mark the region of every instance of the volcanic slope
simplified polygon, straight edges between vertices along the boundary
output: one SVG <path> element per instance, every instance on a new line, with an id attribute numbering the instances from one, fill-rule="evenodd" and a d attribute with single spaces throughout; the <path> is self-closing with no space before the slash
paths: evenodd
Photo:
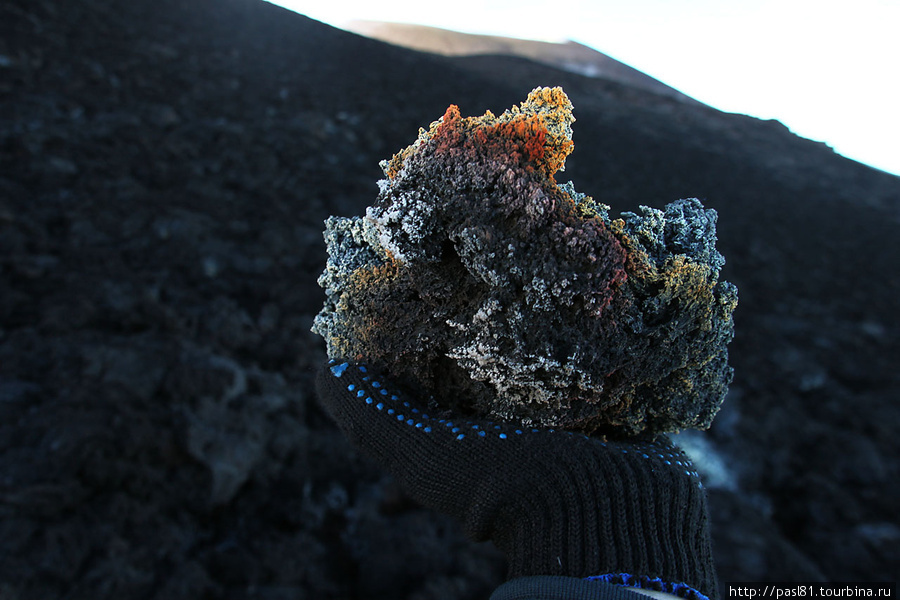
<path id="1" fill-rule="evenodd" d="M 309 329 L 324 297 L 315 280 L 325 264 L 322 224 L 327 215 L 358 215 L 377 195 L 378 161 L 389 157 L 452 103 L 469 115 L 503 111 L 537 86 L 562 85 L 576 107 L 576 148 L 563 175 L 616 212 L 695 196 L 718 211 L 719 249 L 729 259 L 721 275 L 742 290 L 730 352 L 736 378 L 723 408 L 706 437 L 682 437 L 704 461 L 720 577 L 727 581 L 811 579 L 885 580 L 898 571 L 898 375 L 898 178 L 858 165 L 773 123 L 726 114 L 602 79 L 582 77 L 511 56 L 448 58 L 410 51 L 342 32 L 258 0 L 6 1 L 0 4 L 0 543 L 0 596 L 27 598 L 236 598 L 253 593 L 264 598 L 483 598 L 504 578 L 504 561 L 490 546 L 468 543 L 457 523 L 414 505 L 389 478 L 354 453 L 318 408 L 311 392 L 311 375 L 324 359 L 324 345 Z"/>

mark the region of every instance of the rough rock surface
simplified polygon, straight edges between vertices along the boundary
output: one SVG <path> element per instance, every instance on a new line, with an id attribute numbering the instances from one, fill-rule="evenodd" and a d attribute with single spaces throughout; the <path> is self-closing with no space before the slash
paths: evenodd
<path id="1" fill-rule="evenodd" d="M 444 60 L 345 34 L 258 0 L 5 0 L 0 3 L 0 598 L 19 600 L 48 599 L 484 599 L 504 579 L 504 560 L 488 545 L 468 543 L 459 524 L 410 502 L 387 476 L 357 455 L 315 403 L 311 378 L 325 359 L 325 344 L 309 330 L 323 300 L 316 279 L 327 263 L 320 227 L 327 215 L 361 215 L 377 191 L 378 164 L 455 100 L 471 115 L 512 106 L 537 84 L 562 85 L 578 108 L 577 151 L 566 160 L 567 174 L 604 203 L 626 210 L 695 193 L 719 214 L 719 247 L 728 260 L 721 275 L 741 288 L 741 303 L 729 355 L 736 377 L 710 430 L 693 432 L 710 498 L 716 564 L 721 581 L 824 580 L 892 580 L 900 570 L 900 477 L 899 278 L 894 275 L 900 250 L 900 179 L 849 161 L 777 124 L 678 103 L 625 87 L 504 58 Z"/>
<path id="2" fill-rule="evenodd" d="M 673 202 L 663 211 L 647 208 L 611 221 L 608 207 L 554 180 L 572 149 L 572 104 L 561 88 L 536 88 L 525 101 L 500 115 L 463 118 L 454 105 L 410 146 L 382 164 L 385 174 L 378 199 L 363 218 L 332 218 L 327 221 L 328 264 L 320 280 L 328 298 L 312 329 L 325 338 L 331 358 L 358 357 L 385 367 L 398 381 L 459 411 L 532 424 L 619 435 L 709 427 L 732 378 L 725 345 L 733 338 L 732 313 L 737 303 L 737 288 L 717 278 L 725 259 L 715 250 L 715 214 L 695 199 Z"/>

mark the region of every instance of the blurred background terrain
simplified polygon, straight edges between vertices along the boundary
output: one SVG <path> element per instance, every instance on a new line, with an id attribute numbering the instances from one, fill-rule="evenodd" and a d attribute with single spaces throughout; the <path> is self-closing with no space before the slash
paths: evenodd
<path id="1" fill-rule="evenodd" d="M 632 78 L 579 71 L 516 52 L 455 56 L 422 52 L 341 31 L 258 0 L 1 0 L 0 5 L 0 599 L 53 598 L 355 598 L 484 599 L 504 578 L 504 559 L 489 545 L 466 542 L 457 523 L 417 506 L 383 473 L 353 451 L 316 405 L 311 378 L 325 357 L 323 341 L 308 331 L 324 297 L 315 280 L 324 267 L 323 220 L 329 215 L 360 215 L 377 194 L 378 162 L 407 145 L 452 102 L 466 115 L 503 111 L 538 86 L 562 85 L 575 105 L 575 152 L 558 178 L 620 211 L 696 196 L 719 213 L 719 247 L 728 262 L 722 274 L 741 291 L 730 358 L 737 374 L 723 409 L 708 433 L 682 433 L 679 441 L 700 459 L 710 497 L 717 567 L 722 581 L 806 580 L 891 580 L 900 569 L 900 437 L 900 320 L 900 178 L 840 157 L 826 146 L 797 137 L 777 122 L 724 113 Z"/>

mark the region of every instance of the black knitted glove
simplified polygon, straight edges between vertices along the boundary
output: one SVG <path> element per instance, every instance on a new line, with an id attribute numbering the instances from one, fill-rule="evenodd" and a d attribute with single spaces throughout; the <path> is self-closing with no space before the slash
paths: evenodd
<path id="1" fill-rule="evenodd" d="M 407 492 L 424 505 L 461 519 L 469 536 L 478 541 L 491 540 L 509 559 L 509 576 L 554 575 L 596 579 L 664 591 L 686 597 L 715 597 L 717 593 L 711 553 L 705 494 L 689 459 L 664 436 L 627 442 L 605 442 L 579 434 L 476 420 L 437 418 L 414 399 L 395 390 L 388 381 L 364 365 L 332 361 L 318 375 L 317 386 L 321 402 L 352 443 L 391 472 Z"/>

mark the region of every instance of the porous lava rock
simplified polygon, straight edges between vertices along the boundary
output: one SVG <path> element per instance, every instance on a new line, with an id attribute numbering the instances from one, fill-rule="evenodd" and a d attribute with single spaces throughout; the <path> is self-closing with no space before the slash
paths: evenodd
<path id="1" fill-rule="evenodd" d="M 330 217 L 326 222 L 327 266 L 319 281 L 328 297 L 312 328 L 325 339 L 330 357 L 362 359 L 384 368 L 402 384 L 438 404 L 468 414 L 608 435 L 621 435 L 709 427 L 732 378 L 726 346 L 733 336 L 732 313 L 738 303 L 736 286 L 718 279 L 724 260 L 715 247 L 717 214 L 695 199 L 677 200 L 662 210 L 645 207 L 611 220 L 608 207 L 554 179 L 572 150 L 572 104 L 561 88 L 536 88 L 522 104 L 498 116 L 463 117 L 454 105 L 410 146 L 381 164 L 385 174 L 377 200 L 364 217 Z"/>

